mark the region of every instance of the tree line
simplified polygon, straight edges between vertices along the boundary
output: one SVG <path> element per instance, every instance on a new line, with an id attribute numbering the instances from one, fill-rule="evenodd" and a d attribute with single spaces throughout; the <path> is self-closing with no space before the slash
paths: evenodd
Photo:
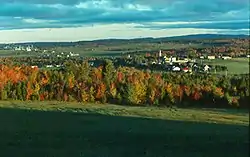
<path id="1" fill-rule="evenodd" d="M 147 70 L 138 70 L 134 68 L 124 67 L 120 67 L 116 68 L 110 60 L 105 60 L 104 64 L 98 67 L 91 67 L 86 60 L 81 63 L 77 63 L 72 61 L 66 62 L 64 70 L 42 70 L 28 66 L 16 66 L 0 65 L 0 100 L 20 100 L 24 101 L 29 100 L 50 101 L 48 100 L 67 101 L 69 102 L 74 101 L 86 103 L 109 103 L 125 105 L 135 105 L 172 106 L 189 107 L 187 106 L 228 108 L 233 107 L 244 108 L 248 108 L 249 92 L 249 75 L 219 76 L 204 74 L 179 74 L 172 73 L 154 72 Z"/>

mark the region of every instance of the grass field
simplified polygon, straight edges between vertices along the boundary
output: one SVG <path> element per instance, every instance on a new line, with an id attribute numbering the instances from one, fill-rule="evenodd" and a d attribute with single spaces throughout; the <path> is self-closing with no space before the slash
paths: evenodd
<path id="1" fill-rule="evenodd" d="M 216 60 L 203 60 L 203 63 L 213 65 L 220 65 L 227 66 L 228 70 L 228 74 L 244 74 L 249 73 L 249 65 L 250 61 L 249 58 L 234 58 L 230 60 L 214 59 Z"/>
<path id="2" fill-rule="evenodd" d="M 108 45 L 84 45 L 77 47 L 57 47 L 52 49 L 58 52 L 72 52 L 77 53 L 81 56 L 119 56 L 123 53 L 129 52 L 140 51 L 154 51 L 158 52 L 161 49 L 177 49 L 191 47 L 199 47 L 202 45 L 196 44 L 192 44 L 190 45 L 186 44 L 168 43 L 164 43 L 160 44 L 156 43 L 116 43 L 118 44 Z"/>
<path id="3" fill-rule="evenodd" d="M 96 43 L 97 44 L 87 45 L 82 45 L 75 47 L 58 47 L 54 49 L 58 50 L 73 51 L 77 52 L 86 51 L 92 50 L 97 52 L 100 51 L 115 51 L 120 50 L 118 51 L 140 50 L 149 51 L 153 50 L 166 49 L 178 49 L 191 47 L 196 48 L 198 48 L 202 46 L 201 44 L 189 44 L 173 43 L 169 42 L 163 43 L 150 43 L 146 42 L 138 43 L 127 42 L 124 42 L 120 43 L 113 43 L 107 44 L 109 43 L 104 44 Z"/>
<path id="4" fill-rule="evenodd" d="M 20 51 L 8 50 L 0 50 L 0 57 L 23 57 L 36 56 L 37 54 L 33 52 Z"/>
<path id="5" fill-rule="evenodd" d="M 57 52 L 72 52 L 77 53 L 81 56 L 88 56 L 86 57 L 92 56 L 96 57 L 101 56 L 119 56 L 123 53 L 129 52 L 140 51 L 154 51 L 158 52 L 161 49 L 178 49 L 191 47 L 196 48 L 203 46 L 199 44 L 194 44 L 188 45 L 190 44 L 169 43 L 135 43 L 127 42 L 129 43 L 125 43 L 105 44 L 83 45 L 76 47 L 71 46 L 65 47 L 59 47 L 51 48 L 51 50 L 55 50 Z M 37 54 L 27 52 L 25 51 L 24 51 L 2 50 L 0 50 L 0 57 L 24 57 L 33 56 Z"/>
<path id="6" fill-rule="evenodd" d="M 174 111 L 165 108 L 133 107 L 126 107 L 111 105 L 85 105 L 77 103 L 39 102 L 6 102 L 0 102 L 0 156 L 7 157 L 11 157 L 15 156 L 22 157 L 81 157 L 143 157 L 202 157 L 248 157 L 249 136 L 248 134 L 249 118 L 249 113 L 246 111 L 207 109 L 178 109 Z"/>

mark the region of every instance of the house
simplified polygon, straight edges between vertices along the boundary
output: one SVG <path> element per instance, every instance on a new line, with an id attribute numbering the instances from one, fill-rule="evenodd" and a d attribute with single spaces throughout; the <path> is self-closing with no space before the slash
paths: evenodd
<path id="1" fill-rule="evenodd" d="M 21 51 L 22 49 L 22 47 L 20 45 L 19 47 L 15 47 L 14 50 L 17 51 Z"/>
<path id="2" fill-rule="evenodd" d="M 200 56 L 200 59 L 204 59 L 205 57 L 204 56 Z"/>
<path id="3" fill-rule="evenodd" d="M 46 68 L 52 68 L 54 66 L 52 65 L 46 65 Z"/>
<path id="4" fill-rule="evenodd" d="M 176 62 L 177 61 L 176 57 L 171 57 L 170 60 L 170 62 Z"/>
<path id="5" fill-rule="evenodd" d="M 172 71 L 181 71 L 181 68 L 176 66 L 173 66 L 172 69 Z"/>
<path id="6" fill-rule="evenodd" d="M 187 62 L 190 62 L 195 63 L 196 61 L 196 59 L 191 59 L 191 60 Z"/>
<path id="7" fill-rule="evenodd" d="M 74 57 L 75 56 L 79 56 L 79 54 L 75 53 L 77 54 L 70 52 L 70 56 Z"/>
<path id="8" fill-rule="evenodd" d="M 215 59 L 215 56 L 211 55 L 206 57 L 208 58 L 207 59 L 211 60 Z"/>
<path id="9" fill-rule="evenodd" d="M 165 56 L 164 57 L 164 62 L 171 62 L 169 63 L 174 62 L 178 61 L 177 60 L 177 58 L 176 57 L 172 57 L 172 56 L 169 58 Z"/>
<path id="10" fill-rule="evenodd" d="M 225 60 L 232 59 L 232 57 L 228 56 L 222 56 L 222 59 Z"/>
<path id="11" fill-rule="evenodd" d="M 37 68 L 39 67 L 35 65 L 30 67 L 33 68 L 31 69 Z"/>
<path id="12" fill-rule="evenodd" d="M 208 72 L 210 68 L 208 65 L 205 65 L 203 69 L 204 69 L 204 72 Z"/>
<path id="13" fill-rule="evenodd" d="M 182 70 L 186 73 L 187 72 L 189 72 L 189 68 L 188 67 L 184 67 Z"/>
<path id="14" fill-rule="evenodd" d="M 56 65 L 57 68 L 62 67 L 62 65 Z"/>
<path id="15" fill-rule="evenodd" d="M 28 46 L 27 48 L 26 46 L 26 51 L 29 52 L 33 51 L 30 49 L 32 48 Z"/>

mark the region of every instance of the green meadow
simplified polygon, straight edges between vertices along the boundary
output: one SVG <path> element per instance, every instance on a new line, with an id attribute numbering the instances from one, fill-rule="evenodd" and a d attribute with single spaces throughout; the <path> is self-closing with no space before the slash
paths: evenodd
<path id="1" fill-rule="evenodd" d="M 178 157 L 245 157 L 249 156 L 248 152 L 249 142 L 249 112 L 244 110 L 202 109 L 176 109 L 149 107 L 117 106 L 108 104 L 104 105 L 56 102 L 36 102 L 0 101 L 0 156 L 7 157 L 11 157 L 15 156 L 22 157 L 113 157 L 165 157 L 169 156 Z"/>
<path id="2" fill-rule="evenodd" d="M 249 73 L 249 60 L 250 62 L 249 58 L 232 58 L 234 59 L 226 60 L 219 59 L 211 60 L 203 60 L 203 63 L 213 65 L 219 65 L 226 66 L 228 69 L 228 74 L 244 74 Z"/>

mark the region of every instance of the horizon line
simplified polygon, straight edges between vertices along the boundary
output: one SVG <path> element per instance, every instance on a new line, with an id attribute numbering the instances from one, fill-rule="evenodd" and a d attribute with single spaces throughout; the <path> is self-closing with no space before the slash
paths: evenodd
<path id="1" fill-rule="evenodd" d="M 86 42 L 93 42 L 103 40 L 128 40 L 145 39 L 157 39 L 166 38 L 183 37 L 193 36 L 202 35 L 206 35 L 223 36 L 244 36 L 249 37 L 250 35 L 250 34 L 219 34 L 221 33 L 208 34 L 204 33 L 204 34 L 199 33 L 197 34 L 180 35 L 176 35 L 165 37 L 167 36 L 157 37 L 150 36 L 140 37 L 124 38 L 99 38 L 91 40 L 77 40 L 69 41 L 71 40 L 63 41 L 32 41 L 16 42 L 0 42 L 1 45 L 8 44 L 21 44 L 38 43 L 69 43 Z"/>

